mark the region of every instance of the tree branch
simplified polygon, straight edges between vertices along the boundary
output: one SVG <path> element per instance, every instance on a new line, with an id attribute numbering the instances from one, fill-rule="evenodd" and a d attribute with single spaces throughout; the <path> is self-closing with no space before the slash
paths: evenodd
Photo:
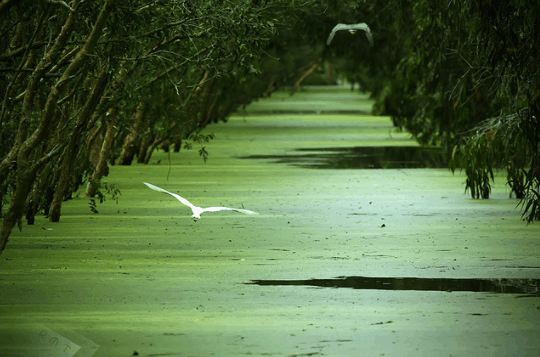
<path id="1" fill-rule="evenodd" d="M 319 57 L 312 65 L 308 71 L 296 82 L 291 91 L 290 94 L 292 96 L 304 80 L 317 68 L 319 64 L 322 60 L 322 57 Z"/>
<path id="2" fill-rule="evenodd" d="M 55 4 L 59 4 L 67 8 L 70 12 L 74 12 L 75 10 L 66 3 L 64 2 L 66 1 L 58 0 L 47 0 L 47 2 Z"/>

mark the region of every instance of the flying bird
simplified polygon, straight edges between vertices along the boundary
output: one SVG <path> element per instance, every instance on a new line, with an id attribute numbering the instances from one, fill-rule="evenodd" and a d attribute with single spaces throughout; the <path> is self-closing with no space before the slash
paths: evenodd
<path id="1" fill-rule="evenodd" d="M 370 29 L 367 24 L 363 23 L 360 23 L 356 24 L 338 24 L 334 27 L 329 36 L 326 44 L 329 46 L 337 31 L 343 30 L 347 30 L 352 34 L 354 34 L 357 30 L 361 30 L 365 31 L 367 37 L 370 43 L 370 46 L 373 46 L 373 38 Z"/>
<path id="2" fill-rule="evenodd" d="M 192 217 L 197 220 L 201 218 L 201 214 L 205 212 L 213 212 L 225 210 L 230 210 L 242 213 L 256 215 L 259 213 L 252 211 L 244 209 L 224 207 L 211 207 L 203 208 L 196 206 L 191 203 L 186 199 L 176 194 L 167 191 L 154 185 L 144 182 L 143 183 L 151 189 L 160 192 L 168 194 L 174 197 L 178 200 L 183 204 L 191 208 L 193 213 Z"/>

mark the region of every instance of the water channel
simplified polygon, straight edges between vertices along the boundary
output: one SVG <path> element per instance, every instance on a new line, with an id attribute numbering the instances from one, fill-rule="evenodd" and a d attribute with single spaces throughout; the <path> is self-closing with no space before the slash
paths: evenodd
<path id="1" fill-rule="evenodd" d="M 226 122 L 207 127 L 217 138 L 208 144 L 209 160 L 205 164 L 194 149 L 176 154 L 156 153 L 148 166 L 112 167 L 108 180 L 122 191 L 118 204 L 111 199 L 98 206 L 99 214 L 92 214 L 83 195 L 65 203 L 60 223 L 50 224 L 45 217 L 38 217 L 35 224 L 14 232 L 0 260 L 0 355 L 37 356 L 398 356 L 531 356 L 540 354 L 538 280 L 540 276 L 540 226 L 524 224 L 504 182 L 503 172 L 496 178 L 490 200 L 473 200 L 464 193 L 464 173 L 452 174 L 446 167 L 446 157 L 435 148 L 419 148 L 407 133 L 394 130 L 390 118 L 370 116 L 369 96 L 338 87 L 307 87 L 291 96 L 281 91 L 236 113 Z M 145 188 L 143 180 L 181 195 L 198 205 L 243 207 L 261 213 L 255 216 L 226 212 L 205 213 L 198 222 L 192 222 L 190 210 L 170 197 Z"/>

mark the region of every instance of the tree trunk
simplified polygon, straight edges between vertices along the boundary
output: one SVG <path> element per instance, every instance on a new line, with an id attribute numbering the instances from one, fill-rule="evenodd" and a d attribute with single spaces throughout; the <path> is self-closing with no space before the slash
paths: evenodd
<path id="1" fill-rule="evenodd" d="M 109 171 L 107 163 L 109 157 L 111 153 L 112 148 L 116 131 L 116 120 L 118 112 L 118 107 L 114 107 L 110 109 L 107 125 L 107 130 L 105 135 L 100 153 L 99 159 L 97 165 L 91 178 L 85 194 L 86 197 L 94 197 L 99 187 L 99 183 L 102 177 L 108 175 Z"/>
<path id="2" fill-rule="evenodd" d="M 161 138 L 156 138 L 152 144 L 146 152 L 146 154 L 144 158 L 144 164 L 148 164 L 152 154 L 156 147 L 161 144 L 168 139 L 166 136 Z"/>
<path id="3" fill-rule="evenodd" d="M 15 164 L 20 151 L 25 141 L 28 141 L 28 132 L 30 129 L 31 116 L 33 111 L 36 93 L 38 93 L 38 87 L 51 63 L 55 60 L 60 52 L 64 47 L 72 32 L 76 19 L 76 13 L 72 12 L 68 17 L 61 31 L 52 47 L 45 55 L 38 64 L 29 79 L 24 94 L 22 109 L 22 115 L 15 138 L 15 141 L 11 149 L 0 164 L 0 182 L 4 182 L 9 172 Z M 78 5 L 79 0 L 77 0 L 74 7 Z M 46 12 L 41 16 L 45 19 Z M 41 19 L 40 22 L 37 26 L 41 26 Z"/>
<path id="4" fill-rule="evenodd" d="M 292 96 L 301 84 L 318 66 L 322 59 L 322 57 L 319 57 L 312 65 L 309 69 L 295 84 L 292 89 L 290 93 Z"/>
<path id="5" fill-rule="evenodd" d="M 138 163 L 144 163 L 147 153 L 148 149 L 153 141 L 156 135 L 154 134 L 145 134 L 143 137 L 139 150 L 138 157 Z"/>
<path id="6" fill-rule="evenodd" d="M 60 147 L 55 147 L 46 155 L 40 159 L 31 166 L 27 165 L 23 167 L 18 167 L 16 182 L 16 188 L 14 192 L 10 206 L 4 217 L 0 231 L 0 253 L 4 250 L 13 227 L 22 217 L 26 200 L 36 176 L 37 172 L 53 158 L 58 154 L 61 149 Z"/>
<path id="7" fill-rule="evenodd" d="M 333 63 L 331 62 L 327 62 L 326 67 L 326 76 L 327 78 L 331 84 L 335 84 L 337 83 L 335 73 L 335 68 Z"/>
<path id="8" fill-rule="evenodd" d="M 173 147 L 173 151 L 176 153 L 180 152 L 182 144 L 182 140 L 180 136 L 176 136 L 174 140 Z"/>
<path id="9" fill-rule="evenodd" d="M 50 183 L 54 181 L 54 174 L 52 165 L 49 162 L 44 168 L 34 182 L 27 198 L 27 201 L 25 205 L 27 225 L 32 225 L 34 221 L 34 217 L 42 206 L 47 212 L 47 205 L 51 202 L 52 198 L 50 194 Z M 45 196 L 42 192 L 46 192 Z"/>
<path id="10" fill-rule="evenodd" d="M 109 14 L 112 10 L 112 4 L 117 0 L 108 0 L 103 6 L 92 31 L 84 45 L 70 64 L 54 87 L 50 91 L 44 110 L 37 128 L 31 136 L 24 140 L 29 127 L 31 111 L 28 112 L 31 104 L 25 100 L 27 107 L 23 106 L 23 118 L 20 124 L 15 147 L 17 151 L 17 174 L 16 187 L 11 204 L 0 228 L 0 254 L 5 247 L 9 236 L 14 225 L 23 215 L 25 202 L 38 170 L 58 153 L 58 148 L 53 148 L 48 154 L 32 164 L 34 157 L 31 152 L 38 146 L 42 144 L 53 128 L 52 122 L 57 109 L 57 103 L 61 95 L 65 90 L 71 78 L 75 77 L 95 48 Z M 60 35 L 62 35 L 71 18 L 74 22 L 77 15 L 75 10 L 70 15 Z M 20 139 L 19 135 L 24 136 Z"/>
<path id="11" fill-rule="evenodd" d="M 217 122 L 216 117 L 217 119 L 217 111 L 218 103 L 222 90 L 218 89 L 212 96 L 208 95 L 206 97 L 207 100 L 204 106 L 203 112 L 201 116 L 200 127 L 203 128 L 212 122 Z"/>
<path id="12" fill-rule="evenodd" d="M 13 195 L 10 206 L 3 219 L 2 225 L 0 229 L 0 253 L 4 250 L 12 229 L 20 218 L 21 219 L 27 196 L 32 184 L 33 177 L 28 177 L 25 175 L 21 175 L 25 179 L 17 179 L 17 187 Z"/>
<path id="13" fill-rule="evenodd" d="M 130 132 L 127 136 L 124 141 L 123 148 L 119 158 L 117 162 L 118 165 L 131 165 L 133 158 L 136 153 L 136 143 L 139 137 L 139 131 L 143 128 L 144 124 L 146 105 L 144 102 L 140 102 L 136 110 L 135 120 Z"/>
<path id="14" fill-rule="evenodd" d="M 267 87 L 263 95 L 261 96 L 266 97 L 270 97 L 273 92 L 275 91 L 276 87 L 275 82 L 276 84 L 275 75 L 272 75 L 269 82 Z"/>
<path id="15" fill-rule="evenodd" d="M 58 222 L 60 219 L 61 206 L 69 186 L 72 175 L 72 170 L 78 150 L 78 145 L 80 142 L 80 137 L 99 101 L 104 91 L 109 75 L 105 68 L 102 68 L 101 72 L 94 86 L 89 98 L 84 107 L 78 119 L 74 129 L 69 139 L 69 143 L 64 151 L 64 159 L 59 169 L 60 177 L 56 185 L 53 199 L 50 207 L 49 218 L 50 222 Z"/>
<path id="16" fill-rule="evenodd" d="M 35 216 L 37 212 L 39 206 L 38 201 L 37 189 L 38 183 L 39 182 L 35 181 L 32 188 L 29 193 L 25 204 L 26 214 L 26 220 L 28 225 L 33 225 L 35 220 Z"/>

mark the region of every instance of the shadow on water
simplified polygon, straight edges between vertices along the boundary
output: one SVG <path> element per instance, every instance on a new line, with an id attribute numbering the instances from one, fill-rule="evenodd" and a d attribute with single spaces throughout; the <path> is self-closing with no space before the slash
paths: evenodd
<path id="1" fill-rule="evenodd" d="M 271 285 L 276 286 L 290 285 L 299 286 L 311 286 L 325 288 L 346 288 L 370 290 L 405 290 L 428 291 L 456 291 L 487 292 L 513 294 L 539 294 L 540 279 L 459 279 L 437 278 L 389 277 L 372 277 L 350 276 L 348 277 L 339 277 L 331 279 L 287 280 L 251 280 L 248 284 L 267 286 Z"/>
<path id="2" fill-rule="evenodd" d="M 364 147 L 338 148 L 312 148 L 296 149 L 295 151 L 303 154 L 281 155 L 254 155 L 239 157 L 242 159 L 273 159 L 277 163 L 282 163 L 300 167 L 316 169 L 382 169 L 386 168 L 390 169 L 405 168 L 444 168 L 448 167 L 448 158 L 444 151 L 439 148 L 415 147 L 409 147 L 368 146 Z"/>

